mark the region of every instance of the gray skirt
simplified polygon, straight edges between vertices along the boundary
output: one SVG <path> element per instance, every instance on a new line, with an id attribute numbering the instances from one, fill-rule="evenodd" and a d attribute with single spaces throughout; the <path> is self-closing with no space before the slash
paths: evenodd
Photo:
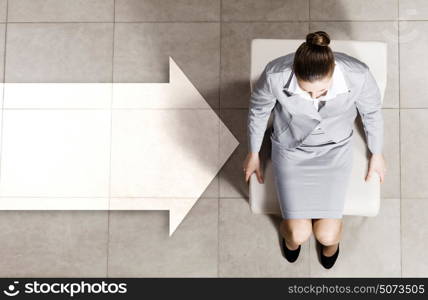
<path id="1" fill-rule="evenodd" d="M 346 193 L 352 169 L 353 155 L 353 130 L 349 137 L 337 142 L 323 140 L 324 134 L 318 135 L 312 134 L 299 146 L 293 149 L 287 149 L 271 137 L 272 145 L 271 155 L 277 196 L 283 219 L 296 218 L 342 218 L 344 208 Z"/>

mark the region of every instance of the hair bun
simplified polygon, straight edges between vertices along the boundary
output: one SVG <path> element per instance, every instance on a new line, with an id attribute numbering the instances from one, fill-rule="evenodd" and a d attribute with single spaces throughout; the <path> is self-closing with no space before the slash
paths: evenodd
<path id="1" fill-rule="evenodd" d="M 328 34 L 324 31 L 317 31 L 315 32 L 314 32 L 307 34 L 306 39 L 306 43 L 309 45 L 313 45 L 326 47 L 328 46 L 330 42 L 330 38 Z"/>

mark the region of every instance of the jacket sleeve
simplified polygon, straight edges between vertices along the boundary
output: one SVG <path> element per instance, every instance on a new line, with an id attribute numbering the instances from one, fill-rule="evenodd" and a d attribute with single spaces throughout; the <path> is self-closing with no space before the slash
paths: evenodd
<path id="1" fill-rule="evenodd" d="M 382 112 L 382 106 L 380 90 L 369 68 L 367 68 L 364 83 L 361 92 L 356 101 L 357 108 L 362 120 L 367 142 L 367 146 L 372 154 L 381 154 L 383 149 L 384 135 L 384 122 Z"/>
<path id="2" fill-rule="evenodd" d="M 259 152 L 260 150 L 271 112 L 276 103 L 276 97 L 273 95 L 269 79 L 267 75 L 268 64 L 253 87 L 249 103 L 249 107 L 247 125 L 248 148 L 250 152 Z"/>

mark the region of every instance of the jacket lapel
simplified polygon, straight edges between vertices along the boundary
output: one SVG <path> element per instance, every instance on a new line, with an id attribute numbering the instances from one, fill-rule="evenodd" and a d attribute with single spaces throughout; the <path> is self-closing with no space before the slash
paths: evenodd
<path id="1" fill-rule="evenodd" d="M 304 98 L 300 95 L 292 92 L 289 88 L 292 77 L 295 72 L 291 71 L 284 86 L 282 90 L 287 97 L 287 99 L 291 110 L 290 113 L 293 114 L 305 114 L 313 119 L 321 121 L 323 117 L 319 113 L 314 107 L 313 103 Z"/>
<path id="2" fill-rule="evenodd" d="M 287 100 L 289 100 L 289 104 L 296 109 L 296 112 L 304 113 L 314 119 L 321 121 L 324 117 L 328 116 L 328 112 L 330 107 L 332 107 L 335 103 L 337 104 L 341 101 L 334 101 L 346 96 L 348 99 L 352 99 L 355 94 L 357 90 L 357 85 L 352 75 L 348 72 L 343 72 L 343 75 L 346 82 L 348 88 L 348 92 L 344 93 L 338 94 L 335 98 L 327 100 L 323 106 L 317 111 L 312 102 L 305 99 L 298 94 L 293 93 L 289 88 L 292 77 L 294 73 L 292 69 L 283 88 L 283 93 L 287 96 Z M 343 63 L 339 60 L 335 60 L 340 64 Z"/>

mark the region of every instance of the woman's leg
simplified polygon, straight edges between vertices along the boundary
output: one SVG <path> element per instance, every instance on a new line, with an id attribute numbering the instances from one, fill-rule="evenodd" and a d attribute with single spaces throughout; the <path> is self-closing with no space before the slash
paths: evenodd
<path id="1" fill-rule="evenodd" d="M 280 232 L 281 236 L 285 239 L 287 248 L 291 250 L 295 250 L 311 236 L 312 232 L 312 224 L 311 219 L 283 219 L 280 225 Z"/>
<path id="2" fill-rule="evenodd" d="M 343 231 L 343 222 L 342 218 L 325 218 L 323 219 L 313 219 L 313 230 L 315 238 L 323 245 L 323 253 L 325 256 L 329 256 L 333 255 L 336 251 Z"/>

